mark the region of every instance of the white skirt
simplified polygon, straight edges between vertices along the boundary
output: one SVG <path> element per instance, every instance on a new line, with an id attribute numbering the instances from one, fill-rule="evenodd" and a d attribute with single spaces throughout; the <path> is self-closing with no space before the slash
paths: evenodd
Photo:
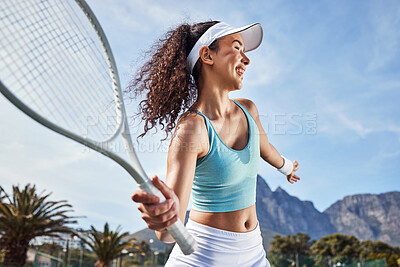
<path id="1" fill-rule="evenodd" d="M 168 267 L 192 266 L 201 267 L 231 267 L 235 266 L 246 267 L 270 267 L 262 242 L 262 238 L 259 224 L 253 231 L 242 233 L 223 230 L 200 224 L 189 219 L 187 223 L 186 227 L 198 243 L 198 247 L 196 251 L 189 255 L 184 255 L 180 250 L 179 246 L 175 245 L 165 266 Z"/>

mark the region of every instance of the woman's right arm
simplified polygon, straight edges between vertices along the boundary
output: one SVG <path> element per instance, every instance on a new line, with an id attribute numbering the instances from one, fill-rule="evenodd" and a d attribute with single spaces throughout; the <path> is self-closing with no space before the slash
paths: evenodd
<path id="1" fill-rule="evenodd" d="M 153 182 L 157 188 L 159 188 L 166 198 L 166 202 L 158 203 L 159 199 L 155 196 L 146 193 L 141 190 L 136 191 L 132 198 L 134 201 L 139 203 L 138 208 L 142 213 L 142 217 L 146 222 L 149 228 L 155 230 L 158 238 L 164 242 L 174 242 L 173 238 L 166 230 L 167 227 L 176 222 L 177 218 L 184 222 L 193 182 L 197 159 L 205 155 L 208 151 L 209 147 L 208 136 L 203 117 L 196 114 L 190 114 L 180 119 L 177 125 L 168 150 L 167 167 L 167 176 L 165 184 L 157 178 L 153 178 Z"/>

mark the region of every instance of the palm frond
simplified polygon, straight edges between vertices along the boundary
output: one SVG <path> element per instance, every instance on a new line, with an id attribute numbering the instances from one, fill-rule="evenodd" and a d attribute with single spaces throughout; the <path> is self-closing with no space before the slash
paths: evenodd
<path id="1" fill-rule="evenodd" d="M 127 232 L 120 233 L 122 229 L 119 225 L 113 232 L 110 228 L 107 222 L 104 226 L 103 231 L 98 231 L 93 225 L 91 228 L 86 234 L 80 234 L 82 240 L 91 247 L 91 248 L 96 254 L 98 258 L 99 262 L 107 266 L 110 262 L 121 254 L 122 250 L 131 246 L 132 246 L 131 241 L 133 239 L 125 240 L 129 233 Z"/>
<path id="2" fill-rule="evenodd" d="M 22 257 L 17 253 L 12 251 L 18 248 L 19 250 L 28 246 L 30 240 L 38 236 L 55 236 L 59 233 L 73 233 L 73 229 L 67 226 L 76 222 L 75 217 L 69 215 L 73 207 L 64 200 L 60 201 L 50 201 L 49 197 L 51 193 L 45 195 L 45 191 L 38 193 L 35 185 L 28 184 L 23 187 L 18 186 L 13 186 L 12 191 L 12 196 L 7 203 L 3 195 L 0 199 L 0 231 L 1 235 L 0 240 L 1 245 L 6 248 L 6 259 L 13 253 L 19 257 Z"/>

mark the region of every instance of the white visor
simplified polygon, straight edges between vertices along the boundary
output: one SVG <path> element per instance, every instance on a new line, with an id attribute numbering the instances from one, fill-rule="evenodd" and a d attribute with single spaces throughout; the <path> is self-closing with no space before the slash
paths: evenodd
<path id="1" fill-rule="evenodd" d="M 201 36 L 192 49 L 187 58 L 187 68 L 191 74 L 196 63 L 200 56 L 199 53 L 202 47 L 211 45 L 216 39 L 224 37 L 236 33 L 240 33 L 244 43 L 244 53 L 255 49 L 261 44 L 263 36 L 263 32 L 262 27 L 260 23 L 256 23 L 237 28 L 235 28 L 225 23 L 221 22 L 216 24 L 211 27 Z"/>

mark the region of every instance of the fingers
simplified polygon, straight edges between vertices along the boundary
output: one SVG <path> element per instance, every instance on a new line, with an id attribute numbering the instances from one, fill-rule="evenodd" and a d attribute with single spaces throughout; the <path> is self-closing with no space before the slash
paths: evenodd
<path id="1" fill-rule="evenodd" d="M 149 194 L 142 190 L 139 190 L 134 193 L 132 197 L 132 200 L 138 203 L 138 210 L 142 213 L 142 218 L 147 224 L 150 229 L 159 231 L 163 230 L 174 223 L 178 220 L 179 208 L 179 201 L 176 196 L 173 190 L 171 189 L 155 175 L 152 179 L 152 183 L 159 189 L 166 199 L 163 203 L 159 203 L 160 199 L 157 196 Z"/>
<path id="2" fill-rule="evenodd" d="M 158 203 L 160 200 L 157 196 L 149 194 L 142 190 L 137 190 L 132 196 L 132 200 L 135 202 L 139 203 L 150 204 Z"/>
<path id="3" fill-rule="evenodd" d="M 140 212 L 148 214 L 149 216 L 156 217 L 166 213 L 167 212 L 172 209 L 173 210 L 174 210 L 176 205 L 174 201 L 170 199 L 169 199 L 164 202 L 160 203 L 148 204 L 144 204 L 140 203 L 138 206 L 138 209 Z"/>
<path id="4" fill-rule="evenodd" d="M 177 204 L 171 199 L 169 199 L 164 202 L 153 204 L 144 204 L 140 203 L 138 206 L 138 210 L 142 212 L 142 218 L 147 224 L 150 229 L 159 231 L 163 230 L 174 223 L 178 220 L 178 211 Z"/>
<path id="5" fill-rule="evenodd" d="M 292 173 L 292 174 L 287 176 L 287 180 L 291 183 L 293 184 L 294 183 L 300 180 L 300 179 L 301 178 L 296 175 Z"/>
<path id="6" fill-rule="evenodd" d="M 159 221 L 154 222 L 150 221 L 146 221 L 146 219 L 142 217 L 145 220 L 148 227 L 150 229 L 158 231 L 163 231 L 167 228 L 173 224 L 177 221 L 178 221 L 178 215 L 176 215 L 169 220 L 163 223 L 157 222 Z"/>
<path id="7" fill-rule="evenodd" d="M 158 188 L 165 197 L 167 199 L 169 199 L 173 198 L 174 194 L 173 190 L 171 189 L 162 181 L 156 176 L 155 175 L 152 179 L 152 183 Z"/>
<path id="8" fill-rule="evenodd" d="M 154 203 L 158 203 L 160 200 L 157 196 L 149 194 L 144 191 L 139 189 L 139 190 L 135 192 L 132 196 L 132 200 L 139 203 L 150 204 Z M 168 199 L 173 198 L 174 194 L 172 189 L 171 189 L 163 182 L 156 176 L 155 175 L 152 179 L 152 183 L 160 190 L 167 200 Z"/>
<path id="9" fill-rule="evenodd" d="M 164 212 L 160 213 L 161 210 L 154 208 L 157 210 L 153 213 L 149 212 L 145 213 L 147 212 L 142 213 L 142 218 L 147 224 L 150 229 L 161 231 L 163 230 L 174 223 L 178 220 L 178 211 L 176 206 L 178 206 L 173 202 L 171 202 L 172 206 Z M 144 207 L 150 209 L 150 211 L 152 207 Z M 153 214 L 157 214 L 158 215 L 153 215 Z M 160 203 L 163 204 L 165 203 Z"/>
<path id="10" fill-rule="evenodd" d="M 297 175 L 293 174 L 298 170 L 299 166 L 299 163 L 298 162 L 294 160 L 293 163 L 293 170 L 291 174 L 287 176 L 287 180 L 291 183 L 293 184 L 294 183 L 300 180 L 300 179 Z"/>

